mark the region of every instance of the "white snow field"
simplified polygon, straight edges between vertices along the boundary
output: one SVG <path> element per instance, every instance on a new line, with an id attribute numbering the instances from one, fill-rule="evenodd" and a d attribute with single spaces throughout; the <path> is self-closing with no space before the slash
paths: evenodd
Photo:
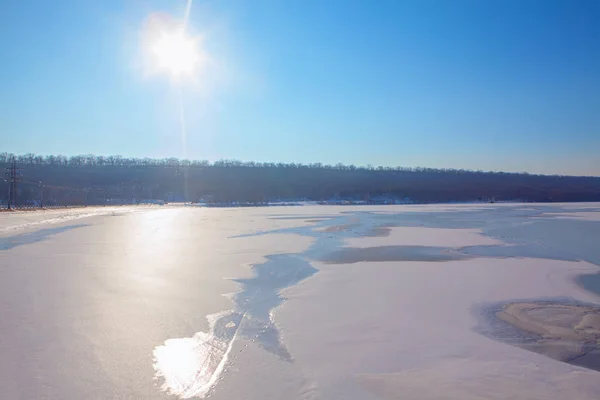
<path id="1" fill-rule="evenodd" d="M 554 326 L 571 317 L 554 315 L 552 310 L 574 310 L 590 324 L 570 323 L 569 340 L 596 335 L 596 306 L 600 304 L 600 204 L 507 204 L 371 206 L 315 206 L 244 208 L 158 207 L 125 207 L 0 214 L 0 399 L 166 399 L 189 398 L 234 399 L 333 399 L 356 400 L 491 399 L 598 400 L 600 391 L 600 365 L 591 346 L 559 341 L 567 328 Z M 552 325 L 553 342 L 586 359 L 584 368 L 566 356 L 562 362 L 543 351 L 527 351 L 546 340 L 539 332 Z M 531 310 L 536 319 L 536 332 L 520 330 L 497 317 L 508 304 L 522 316 Z"/>

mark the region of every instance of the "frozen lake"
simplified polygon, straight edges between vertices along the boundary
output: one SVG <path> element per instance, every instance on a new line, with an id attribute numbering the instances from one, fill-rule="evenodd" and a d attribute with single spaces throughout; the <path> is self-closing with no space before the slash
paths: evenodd
<path id="1" fill-rule="evenodd" d="M 598 399 L 600 381 L 592 349 L 577 347 L 579 337 L 596 340 L 597 318 L 594 310 L 600 299 L 600 204 L 498 204 L 411 206 L 313 206 L 227 209 L 188 207 L 117 207 L 0 214 L 0 397 L 10 399 L 175 399 L 179 398 L 254 399 L 434 400 L 443 399 Z M 582 356 L 588 369 L 568 362 Z"/>

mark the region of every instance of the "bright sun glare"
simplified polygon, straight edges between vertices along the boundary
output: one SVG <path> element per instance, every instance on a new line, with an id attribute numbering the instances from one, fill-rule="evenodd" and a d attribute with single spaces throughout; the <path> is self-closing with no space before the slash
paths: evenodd
<path id="1" fill-rule="evenodd" d="M 167 73 L 174 77 L 179 77 L 183 75 L 191 75 L 196 69 L 201 60 L 197 40 L 186 34 L 182 29 L 171 31 L 162 30 L 151 47 L 152 54 L 155 60 L 157 69 Z"/>

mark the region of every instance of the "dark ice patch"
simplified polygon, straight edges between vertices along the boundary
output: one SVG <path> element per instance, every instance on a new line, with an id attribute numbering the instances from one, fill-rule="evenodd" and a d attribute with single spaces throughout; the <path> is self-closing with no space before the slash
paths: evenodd
<path id="1" fill-rule="evenodd" d="M 286 360 L 291 361 L 291 357 L 281 340 L 279 330 L 272 320 L 271 311 L 283 303 L 284 299 L 279 293 L 283 289 L 295 285 L 316 273 L 317 269 L 313 267 L 306 261 L 293 255 L 282 254 L 267 256 L 267 262 L 255 265 L 252 268 L 255 273 L 255 277 L 244 279 L 233 279 L 242 285 L 242 291 L 234 295 L 233 300 L 235 304 L 235 313 L 245 316 L 240 326 L 240 335 L 250 340 L 258 342 L 264 349 Z"/>
<path id="2" fill-rule="evenodd" d="M 348 264 L 360 262 L 377 262 L 400 261 L 415 261 L 438 262 L 468 259 L 474 257 L 469 255 L 460 253 L 450 248 L 430 246 L 376 246 L 378 247 L 357 248 L 351 247 L 339 249 L 320 258 L 321 261 L 332 264 Z"/>
<path id="3" fill-rule="evenodd" d="M 54 228 L 43 229 L 33 232 L 0 238 L 0 251 L 4 251 L 12 249 L 19 246 L 33 244 L 47 239 L 51 236 L 64 232 L 86 226 L 89 226 L 85 224 L 79 224 L 77 225 L 72 225 Z"/>

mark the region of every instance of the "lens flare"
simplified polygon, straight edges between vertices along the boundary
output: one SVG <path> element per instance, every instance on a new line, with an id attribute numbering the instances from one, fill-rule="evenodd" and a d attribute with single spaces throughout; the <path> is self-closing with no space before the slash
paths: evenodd
<path id="1" fill-rule="evenodd" d="M 184 86 L 196 84 L 202 75 L 202 69 L 211 62 L 208 53 L 203 47 L 203 37 L 199 35 L 193 35 L 189 23 L 192 4 L 192 0 L 187 0 L 183 20 L 169 14 L 161 13 L 152 13 L 146 20 L 140 32 L 143 72 L 146 77 L 160 75 L 168 77 L 173 88 L 177 88 L 179 101 L 179 110 L 180 132 L 182 151 L 182 157 L 187 159 L 187 138 L 184 105 Z M 189 198 L 187 179 L 188 170 L 183 168 L 185 190 L 184 197 L 187 202 Z"/>

